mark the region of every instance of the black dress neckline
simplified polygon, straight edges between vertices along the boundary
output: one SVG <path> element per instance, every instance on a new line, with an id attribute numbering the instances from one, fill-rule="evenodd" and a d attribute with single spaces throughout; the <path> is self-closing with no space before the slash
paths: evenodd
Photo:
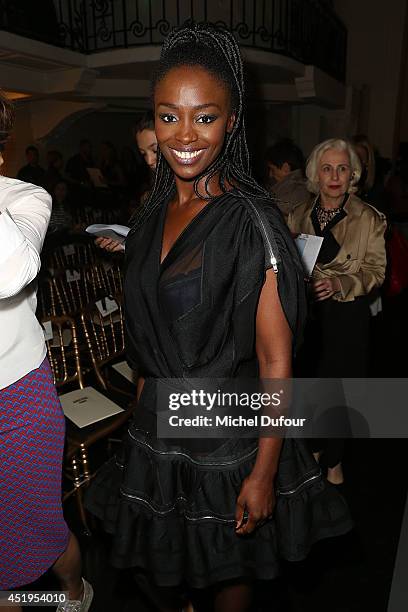
<path id="1" fill-rule="evenodd" d="M 196 226 L 208 213 L 212 208 L 215 203 L 229 195 L 234 195 L 236 189 L 231 190 L 220 194 L 211 199 L 191 220 L 180 233 L 173 243 L 165 257 L 162 259 L 163 240 L 164 230 L 168 208 L 171 199 L 170 197 L 163 203 L 159 223 L 159 256 L 158 260 L 160 272 L 163 272 L 172 262 L 180 250 L 188 239 L 188 235 L 193 231 Z"/>

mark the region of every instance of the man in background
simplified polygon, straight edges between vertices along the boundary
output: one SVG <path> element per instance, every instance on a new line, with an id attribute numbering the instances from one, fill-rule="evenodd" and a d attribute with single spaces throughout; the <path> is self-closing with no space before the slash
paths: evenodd
<path id="1" fill-rule="evenodd" d="M 306 181 L 304 173 L 304 157 L 299 147 L 290 139 L 281 139 L 269 148 L 266 153 L 266 158 L 270 192 L 277 200 L 277 205 L 286 219 L 291 211 L 297 206 L 308 202 L 312 197 L 306 186 Z"/>
<path id="2" fill-rule="evenodd" d="M 84 138 L 80 143 L 80 148 L 78 153 L 69 159 L 66 165 L 66 174 L 69 180 L 77 184 L 90 184 L 90 178 L 87 169 L 95 166 L 92 155 L 92 147 L 90 141 Z"/>
<path id="3" fill-rule="evenodd" d="M 27 147 L 25 152 L 26 156 L 27 164 L 20 169 L 17 175 L 17 179 L 29 183 L 39 186 L 43 187 L 45 182 L 45 171 L 39 164 L 39 151 L 35 146 L 31 145 Z"/>

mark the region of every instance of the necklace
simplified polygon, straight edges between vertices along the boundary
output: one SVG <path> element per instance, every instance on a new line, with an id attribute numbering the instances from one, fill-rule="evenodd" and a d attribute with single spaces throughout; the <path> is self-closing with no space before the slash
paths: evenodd
<path id="1" fill-rule="evenodd" d="M 341 212 L 342 206 L 332 209 L 326 209 L 321 207 L 320 202 L 316 207 L 316 211 L 318 222 L 322 231 L 332 219 Z"/>

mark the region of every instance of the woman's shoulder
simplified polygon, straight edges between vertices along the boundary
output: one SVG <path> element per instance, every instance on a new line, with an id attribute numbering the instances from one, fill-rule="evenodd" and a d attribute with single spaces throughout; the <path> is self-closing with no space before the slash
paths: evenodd
<path id="1" fill-rule="evenodd" d="M 246 212 L 245 217 L 248 226 L 252 228 L 251 235 L 256 232 L 259 238 L 258 243 L 263 247 L 267 260 L 271 250 L 276 256 L 278 260 L 289 259 L 298 264 L 298 258 L 297 251 L 286 222 L 281 212 L 276 203 L 275 199 L 267 194 L 263 195 L 247 196 L 240 193 L 237 201 L 241 207 L 245 207 Z"/>
<path id="2" fill-rule="evenodd" d="M 267 194 L 263 195 L 247 196 L 241 194 L 236 198 L 241 207 L 245 207 L 247 219 L 251 218 L 252 222 L 248 224 L 254 228 L 258 236 L 257 244 L 258 248 L 263 250 L 265 270 L 273 268 L 277 275 L 280 300 L 287 319 L 294 336 L 298 341 L 300 337 L 306 310 L 306 301 L 304 287 L 304 273 L 298 252 L 282 213 L 278 207 L 275 199 Z"/>
<path id="3" fill-rule="evenodd" d="M 256 213 L 265 214 L 271 219 L 275 219 L 279 222 L 284 221 L 275 198 L 267 193 L 263 194 L 251 194 L 236 190 L 232 190 L 225 195 L 233 201 L 235 205 L 233 208 L 238 214 L 244 212 L 246 216 L 256 220 L 257 218 Z"/>
<path id="4" fill-rule="evenodd" d="M 40 202 L 42 207 L 47 208 L 51 211 L 52 205 L 52 200 L 50 194 L 43 188 L 27 182 L 7 177 L 1 176 L 0 179 L 0 200 L 1 208 L 7 208 L 11 210 L 15 208 L 20 208 L 27 203 L 29 207 L 31 202 L 36 207 Z"/>
<path id="5" fill-rule="evenodd" d="M 232 191 L 227 194 L 227 198 L 224 201 L 224 210 L 229 212 L 227 215 L 223 215 L 225 223 L 227 217 L 230 231 L 238 232 L 243 231 L 247 236 L 252 238 L 254 235 L 258 235 L 260 239 L 260 243 L 268 242 L 268 237 L 273 240 L 273 235 L 276 237 L 282 235 L 286 237 L 288 230 L 285 220 L 274 198 L 268 194 L 251 194 L 238 191 Z"/>
<path id="6" fill-rule="evenodd" d="M 1 192 L 9 192 L 15 194 L 20 194 L 23 196 L 35 196 L 41 199 L 48 201 L 51 197 L 47 191 L 43 187 L 17 179 L 4 176 L 0 176 L 0 186 Z"/>
<path id="7" fill-rule="evenodd" d="M 299 222 L 310 214 L 315 204 L 316 200 L 316 196 L 313 197 L 303 203 L 296 205 L 291 211 L 288 216 L 288 223 L 289 225 L 294 222 Z"/>
<path id="8" fill-rule="evenodd" d="M 372 205 L 364 201 L 360 198 L 354 194 L 350 196 L 349 201 L 347 208 L 347 212 L 354 212 L 359 215 L 363 216 L 371 221 L 372 220 L 383 223 L 387 222 L 384 214 Z"/>

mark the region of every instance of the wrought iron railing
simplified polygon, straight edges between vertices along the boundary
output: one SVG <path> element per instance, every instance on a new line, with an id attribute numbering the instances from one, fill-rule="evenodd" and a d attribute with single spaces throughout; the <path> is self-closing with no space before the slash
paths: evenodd
<path id="1" fill-rule="evenodd" d="M 241 45 L 278 53 L 322 69 L 339 80 L 344 80 L 346 59 L 347 30 L 325 0 L 43 0 L 39 3 L 22 0 L 0 0 L 0 29 L 11 31 L 25 36 L 85 53 L 150 44 L 160 44 L 172 27 L 180 25 L 187 21 L 209 21 L 223 25 L 232 31 Z"/>

